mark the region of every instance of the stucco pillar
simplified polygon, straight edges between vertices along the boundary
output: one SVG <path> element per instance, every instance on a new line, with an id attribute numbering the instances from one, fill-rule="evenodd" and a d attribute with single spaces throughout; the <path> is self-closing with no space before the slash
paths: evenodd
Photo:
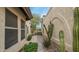
<path id="1" fill-rule="evenodd" d="M 0 51 L 4 51 L 5 47 L 5 8 L 0 8 Z"/>
<path id="2" fill-rule="evenodd" d="M 21 40 L 21 19 L 18 15 L 18 21 L 17 19 L 18 23 L 18 42 L 22 41 Z"/>

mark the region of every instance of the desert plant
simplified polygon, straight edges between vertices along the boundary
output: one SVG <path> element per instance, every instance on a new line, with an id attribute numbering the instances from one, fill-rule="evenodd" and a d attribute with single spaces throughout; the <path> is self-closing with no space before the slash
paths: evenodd
<path id="1" fill-rule="evenodd" d="M 48 26 L 48 30 L 47 35 L 48 33 L 48 39 L 51 40 L 53 32 L 53 27 L 54 27 L 52 23 L 50 21 L 50 24 Z"/>
<path id="2" fill-rule="evenodd" d="M 62 52 L 66 51 L 65 50 L 64 38 L 64 32 L 62 31 L 60 31 L 59 34 L 60 46 L 59 50 Z"/>
<path id="3" fill-rule="evenodd" d="M 51 44 L 51 40 L 53 32 L 53 29 L 54 25 L 50 22 L 49 26 L 48 24 L 48 30 L 45 25 L 43 25 L 47 35 L 47 38 L 43 40 L 45 41 L 43 43 L 46 48 L 48 48 Z"/>
<path id="4" fill-rule="evenodd" d="M 31 34 L 29 34 L 27 38 L 27 41 L 30 41 L 31 40 L 33 35 Z"/>
<path id="5" fill-rule="evenodd" d="M 79 52 L 79 8 L 77 6 L 74 11 L 74 21 L 73 34 L 73 51 L 75 52 Z"/>
<path id="6" fill-rule="evenodd" d="M 27 45 L 28 44 L 24 45 L 23 50 L 25 52 L 36 52 L 38 48 L 38 44 L 33 42 L 31 42 Z"/>
<path id="7" fill-rule="evenodd" d="M 44 47 L 48 48 L 51 44 L 51 40 L 45 39 L 44 38 L 44 43 L 43 41 Z"/>
<path id="8" fill-rule="evenodd" d="M 27 38 L 27 41 L 30 41 L 32 38 L 32 36 L 37 35 L 42 35 L 42 32 L 38 32 L 30 34 L 29 34 Z"/>
<path id="9" fill-rule="evenodd" d="M 37 32 L 35 33 L 33 34 L 35 35 L 42 35 L 42 32 Z"/>

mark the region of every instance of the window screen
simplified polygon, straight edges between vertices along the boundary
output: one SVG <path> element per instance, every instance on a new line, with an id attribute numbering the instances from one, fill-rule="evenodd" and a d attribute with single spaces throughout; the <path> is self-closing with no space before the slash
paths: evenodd
<path id="1" fill-rule="evenodd" d="M 21 30 L 21 39 L 24 39 L 25 37 L 25 30 Z"/>
<path id="2" fill-rule="evenodd" d="M 18 37 L 18 33 L 16 29 L 5 29 L 5 49 L 6 49 L 18 42 L 18 39 L 17 41 Z"/>
<path id="3" fill-rule="evenodd" d="M 18 42 L 18 33 L 17 22 L 18 24 L 17 20 L 17 16 L 7 9 L 4 11 L 6 11 L 5 16 L 5 49 L 9 48 L 10 47 Z"/>
<path id="4" fill-rule="evenodd" d="M 15 15 L 7 9 L 6 10 L 6 14 L 5 17 L 6 15 L 5 20 L 6 18 L 5 22 L 6 21 L 5 25 L 9 27 L 17 27 L 17 16 Z"/>
<path id="5" fill-rule="evenodd" d="M 21 29 L 25 29 L 25 21 L 21 20 Z"/>

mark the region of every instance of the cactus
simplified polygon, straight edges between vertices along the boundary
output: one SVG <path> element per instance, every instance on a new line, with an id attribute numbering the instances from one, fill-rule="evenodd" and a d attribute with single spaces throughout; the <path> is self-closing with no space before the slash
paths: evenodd
<path id="1" fill-rule="evenodd" d="M 50 22 L 49 26 L 48 24 L 48 30 L 45 25 L 43 25 L 47 35 L 47 37 L 44 41 L 44 46 L 48 48 L 51 44 L 51 37 L 52 39 L 53 29 L 54 25 Z"/>
<path id="2" fill-rule="evenodd" d="M 59 33 L 60 45 L 60 50 L 59 48 L 60 52 L 64 52 L 65 50 L 64 38 L 64 33 L 65 32 L 61 31 Z"/>
<path id="3" fill-rule="evenodd" d="M 53 28 L 54 26 L 50 21 L 50 24 L 48 26 L 48 32 L 47 32 L 49 40 L 51 40 L 53 32 Z"/>
<path id="4" fill-rule="evenodd" d="M 73 34 L 73 51 L 75 52 L 79 52 L 79 8 L 77 6 L 74 11 L 74 21 Z"/>

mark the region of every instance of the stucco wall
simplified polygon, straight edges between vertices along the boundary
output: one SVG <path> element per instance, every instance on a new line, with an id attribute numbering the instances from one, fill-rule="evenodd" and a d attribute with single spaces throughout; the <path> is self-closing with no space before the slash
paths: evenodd
<path id="1" fill-rule="evenodd" d="M 4 51 L 4 37 L 5 39 L 4 35 L 5 29 L 4 31 L 5 21 L 5 9 L 4 8 L 0 8 L 0 51 Z"/>
<path id="2" fill-rule="evenodd" d="M 52 38 L 52 40 L 56 42 L 58 45 L 59 43 L 59 31 L 62 30 L 64 31 L 65 39 L 64 37 L 65 43 L 65 47 L 67 51 L 72 51 L 72 46 L 73 34 L 72 36 L 73 30 L 73 24 L 74 20 L 73 15 L 73 8 L 71 7 L 53 7 L 55 8 L 50 8 L 50 10 L 47 15 L 43 21 L 43 22 L 47 27 L 50 21 L 54 24 L 54 32 Z"/>

